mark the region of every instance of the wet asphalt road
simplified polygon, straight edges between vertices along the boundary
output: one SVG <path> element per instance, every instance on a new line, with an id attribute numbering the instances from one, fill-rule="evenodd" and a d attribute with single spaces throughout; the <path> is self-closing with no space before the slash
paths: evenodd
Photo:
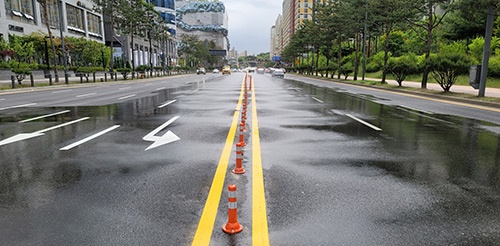
<path id="1" fill-rule="evenodd" d="M 468 107 L 401 95 L 302 78 L 287 74 L 285 80 L 267 75 L 253 74 L 254 80 L 269 229 L 270 245 L 500 245 L 500 144 L 499 131 L 500 113 L 494 109 Z M 0 95 L 0 141 L 21 133 L 31 133 L 83 118 L 90 118 L 60 128 L 44 131 L 44 135 L 0 146 L 0 241 L 12 245 L 190 245 L 198 225 L 239 97 L 243 73 L 229 76 L 187 76 L 147 82 L 76 88 L 57 94 L 50 91 Z M 224 184 L 237 183 L 239 220 L 246 228 L 240 233 L 229 237 L 220 228 L 227 220 L 227 194 L 222 193 L 210 245 L 251 245 L 252 225 L 251 149 L 246 147 L 244 161 L 248 173 L 240 176 L 227 172 Z M 181 139 L 146 151 L 151 142 L 142 139 L 159 126 L 172 119 L 176 119 L 157 135 L 165 134 L 169 130 Z M 115 125 L 120 127 L 70 150 L 59 149 Z M 63 111 L 67 112 L 27 122 L 20 121 Z M 235 157 L 234 150 L 228 168 L 233 169 Z M 381 129 L 377 130 L 354 119 L 362 120 Z M 251 133 L 247 131 L 248 141 L 252 141 Z"/>

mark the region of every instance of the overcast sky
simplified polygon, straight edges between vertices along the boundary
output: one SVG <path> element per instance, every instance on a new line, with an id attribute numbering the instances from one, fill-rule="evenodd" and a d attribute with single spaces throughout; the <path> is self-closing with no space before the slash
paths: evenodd
<path id="1" fill-rule="evenodd" d="M 247 50 L 249 54 L 256 54 L 268 52 L 270 51 L 270 29 L 275 23 L 278 16 L 282 11 L 282 0 L 222 0 L 226 8 L 228 16 L 228 33 L 231 50 L 233 47 L 239 52 Z"/>

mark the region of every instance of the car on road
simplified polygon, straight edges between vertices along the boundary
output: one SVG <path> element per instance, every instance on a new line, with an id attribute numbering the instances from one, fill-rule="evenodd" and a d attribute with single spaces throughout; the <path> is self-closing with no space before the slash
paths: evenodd
<path id="1" fill-rule="evenodd" d="M 231 70 L 230 66 L 224 66 L 222 70 L 222 74 L 224 75 L 225 74 L 229 74 L 230 75 L 231 74 Z"/>
<path id="2" fill-rule="evenodd" d="M 284 77 L 285 72 L 284 69 L 276 69 L 272 72 L 272 76 L 275 77 Z"/>
<path id="3" fill-rule="evenodd" d="M 221 71 L 218 69 L 213 69 L 212 73 L 217 74 Z"/>
<path id="4" fill-rule="evenodd" d="M 265 73 L 265 69 L 263 68 L 258 68 L 257 71 L 258 74 L 264 74 Z"/>
<path id="5" fill-rule="evenodd" d="M 205 76 L 206 72 L 205 68 L 201 67 L 197 69 L 197 75 L 204 74 Z"/>

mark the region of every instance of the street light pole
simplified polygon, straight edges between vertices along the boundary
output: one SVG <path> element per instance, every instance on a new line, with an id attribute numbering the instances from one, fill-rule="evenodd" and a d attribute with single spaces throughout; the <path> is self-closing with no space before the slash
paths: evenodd
<path id="1" fill-rule="evenodd" d="M 44 38 L 45 46 L 45 56 L 47 68 L 46 71 L 48 71 L 49 75 L 50 73 L 50 68 L 49 57 L 48 48 L 47 39 L 46 39 L 47 37 Z"/>

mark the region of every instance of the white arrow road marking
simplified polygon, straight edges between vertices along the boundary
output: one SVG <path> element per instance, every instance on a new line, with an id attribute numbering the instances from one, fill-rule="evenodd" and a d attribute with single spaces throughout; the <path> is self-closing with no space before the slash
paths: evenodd
<path id="1" fill-rule="evenodd" d="M 5 145 L 19 141 L 20 141 L 36 137 L 44 135 L 44 133 L 41 133 L 36 132 L 32 133 L 21 133 L 6 139 L 0 141 L 0 146 Z"/>
<path id="2" fill-rule="evenodd" d="M 69 150 L 73 148 L 91 140 L 107 133 L 121 126 L 119 125 L 115 125 L 113 126 L 108 128 L 100 132 L 83 139 L 72 144 L 66 146 L 62 148 L 59 149 L 61 150 Z"/>
<path id="3" fill-rule="evenodd" d="M 89 119 L 89 117 L 85 117 L 80 119 L 69 122 L 45 129 L 31 133 L 21 133 L 6 139 L 0 141 L 0 146 L 28 139 L 44 135 L 44 131 L 45 132 L 62 127 L 79 122 L 85 120 Z"/>
<path id="4" fill-rule="evenodd" d="M 162 145 L 166 144 L 180 140 L 180 138 L 172 132 L 170 130 L 162 136 L 155 136 L 156 134 L 169 125 L 179 118 L 181 116 L 176 116 L 171 119 L 160 126 L 145 136 L 144 135 L 143 140 L 147 141 L 151 141 L 154 143 L 149 146 L 149 147 L 145 149 L 145 151 L 151 149 L 158 147 Z"/>

